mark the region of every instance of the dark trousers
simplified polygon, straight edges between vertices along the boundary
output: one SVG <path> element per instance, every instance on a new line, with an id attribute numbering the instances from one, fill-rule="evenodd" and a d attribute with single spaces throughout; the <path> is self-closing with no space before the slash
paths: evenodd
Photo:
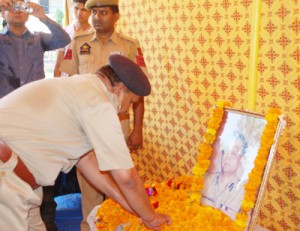
<path id="1" fill-rule="evenodd" d="M 43 194 L 44 192 L 42 203 L 40 209 L 41 216 L 46 226 L 47 231 L 56 231 L 58 230 L 55 222 L 56 210 L 57 205 L 54 199 L 57 196 L 59 196 L 72 193 L 76 193 L 80 192 L 80 190 L 77 179 L 76 172 L 76 167 L 73 167 L 70 172 L 66 174 L 61 172 L 56 180 L 55 185 L 53 186 L 49 186 L 43 187 Z"/>
<path id="2" fill-rule="evenodd" d="M 46 226 L 47 231 L 56 231 L 58 230 L 55 222 L 56 207 L 57 205 L 54 199 L 54 186 L 45 186 L 47 187 L 43 187 L 43 198 L 42 203 L 40 209 L 41 216 Z"/>

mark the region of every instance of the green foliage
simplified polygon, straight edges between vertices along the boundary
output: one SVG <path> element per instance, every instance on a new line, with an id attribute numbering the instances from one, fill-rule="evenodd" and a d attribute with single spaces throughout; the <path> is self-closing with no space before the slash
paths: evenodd
<path id="1" fill-rule="evenodd" d="M 63 10 L 57 9 L 54 16 L 55 21 L 62 26 L 63 26 L 63 22 L 64 14 L 62 11 Z"/>

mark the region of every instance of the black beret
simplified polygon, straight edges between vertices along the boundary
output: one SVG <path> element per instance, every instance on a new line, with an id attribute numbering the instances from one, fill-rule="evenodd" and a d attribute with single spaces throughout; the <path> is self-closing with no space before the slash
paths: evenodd
<path id="1" fill-rule="evenodd" d="M 120 79 L 127 88 L 131 91 L 137 95 L 142 96 L 146 96 L 150 94 L 151 90 L 151 86 L 149 81 L 147 77 L 141 68 L 135 63 L 131 60 L 122 55 L 116 54 L 114 54 L 109 56 L 109 64 Z"/>

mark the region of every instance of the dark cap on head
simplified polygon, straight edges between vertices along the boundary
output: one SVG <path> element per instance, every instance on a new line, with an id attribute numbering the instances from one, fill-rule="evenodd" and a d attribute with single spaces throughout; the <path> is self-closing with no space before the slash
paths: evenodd
<path id="1" fill-rule="evenodd" d="M 92 7 L 96 7 L 109 6 L 118 5 L 118 0 L 88 0 L 85 5 L 86 10 L 87 9 L 91 9 Z"/>
<path id="2" fill-rule="evenodd" d="M 147 77 L 141 68 L 135 63 L 131 60 L 121 55 L 117 54 L 114 54 L 109 56 L 109 64 L 117 75 L 123 84 L 131 91 L 137 95 L 142 96 L 146 96 L 150 94 L 151 90 L 151 86 L 149 81 Z"/>

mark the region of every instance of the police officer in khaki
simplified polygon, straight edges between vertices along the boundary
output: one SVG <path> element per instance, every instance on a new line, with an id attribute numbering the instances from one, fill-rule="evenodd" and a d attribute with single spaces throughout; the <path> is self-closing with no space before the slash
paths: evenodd
<path id="1" fill-rule="evenodd" d="M 67 172 L 75 165 L 96 189 L 100 190 L 114 200 L 121 204 L 124 208 L 140 217 L 142 222 L 149 228 L 157 230 L 165 223 L 170 224 L 171 220 L 169 216 L 155 212 L 146 193 L 143 183 L 136 170 L 128 148 L 123 136 L 121 126 L 117 114 L 117 110 L 122 110 L 127 101 L 137 101 L 139 97 L 149 95 L 151 90 L 150 82 L 140 68 L 133 62 L 122 55 L 114 54 L 109 57 L 109 65 L 104 66 L 94 74 L 77 75 L 70 78 L 58 78 L 44 79 L 27 84 L 0 99 L 0 230 L 11 231 L 46 231 L 39 213 L 42 196 L 41 186 L 53 185 L 60 171 Z M 95 155 L 88 154 L 93 148 Z"/>
<path id="2" fill-rule="evenodd" d="M 85 5 L 86 8 L 91 10 L 91 14 L 92 24 L 94 29 L 82 34 L 78 35 L 73 39 L 61 65 L 60 70 L 70 75 L 79 74 L 93 73 L 108 62 L 108 57 L 112 54 L 120 54 L 127 57 L 136 63 L 147 73 L 142 53 L 138 41 L 118 33 L 115 30 L 115 25 L 119 18 L 118 0 L 88 0 Z M 127 105 L 128 109 L 123 113 L 119 115 L 125 139 L 130 149 L 134 150 L 142 146 L 143 137 L 142 133 L 144 109 L 144 100 L 142 96 L 139 101 L 132 104 L 134 119 L 133 120 L 133 128 L 130 134 L 130 123 L 128 111 L 131 105 L 130 103 Z M 80 188 L 82 192 L 82 205 L 83 219 L 81 227 L 84 231 L 88 230 L 88 225 L 86 219 L 92 209 L 103 201 L 103 195 L 96 191 L 81 177 L 80 172 L 77 171 Z"/>

